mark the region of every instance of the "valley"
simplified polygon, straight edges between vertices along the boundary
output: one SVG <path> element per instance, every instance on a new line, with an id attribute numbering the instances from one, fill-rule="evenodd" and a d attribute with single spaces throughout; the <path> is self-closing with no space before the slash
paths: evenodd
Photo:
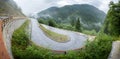
<path id="1" fill-rule="evenodd" d="M 120 50 L 119 52 L 120 46 L 120 1 L 112 1 L 114 0 L 108 1 L 86 1 L 68 0 L 70 1 L 64 0 L 51 1 L 41 0 L 0 0 L 0 59 L 119 59 L 120 57 Z M 107 6 L 109 7 L 107 9 L 106 5 Z"/>

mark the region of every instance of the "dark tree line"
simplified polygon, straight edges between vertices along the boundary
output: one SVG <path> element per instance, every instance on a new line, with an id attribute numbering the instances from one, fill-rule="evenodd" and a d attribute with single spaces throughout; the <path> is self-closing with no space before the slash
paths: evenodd
<path id="1" fill-rule="evenodd" d="M 76 31 L 82 32 L 80 31 L 82 31 L 81 28 L 80 18 L 79 17 L 76 21 L 76 19 L 72 19 L 71 21 L 71 25 L 74 26 L 75 26 Z"/>

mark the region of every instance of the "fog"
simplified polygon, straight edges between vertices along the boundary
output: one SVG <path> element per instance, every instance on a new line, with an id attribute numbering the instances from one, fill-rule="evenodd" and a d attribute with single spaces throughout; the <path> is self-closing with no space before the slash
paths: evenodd
<path id="1" fill-rule="evenodd" d="M 108 6 L 110 1 L 112 0 L 14 0 L 22 10 L 24 14 L 25 12 L 26 15 L 33 14 L 34 14 L 48 8 L 54 6 L 61 7 L 65 5 L 81 4 L 89 4 L 94 6 L 98 8 L 106 13 L 107 13 L 107 12 L 109 8 L 109 6 Z M 119 0 L 113 0 L 112 1 L 116 2 Z"/>

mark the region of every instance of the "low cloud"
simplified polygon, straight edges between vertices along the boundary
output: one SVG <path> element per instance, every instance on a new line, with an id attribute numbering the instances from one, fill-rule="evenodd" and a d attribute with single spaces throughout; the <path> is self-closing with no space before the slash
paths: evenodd
<path id="1" fill-rule="evenodd" d="M 19 0 L 14 0 L 22 9 L 23 11 L 26 15 L 40 11 L 41 11 L 50 7 L 55 6 L 61 7 L 65 5 L 79 4 L 89 4 L 94 6 L 98 8 L 106 13 L 107 13 L 108 9 L 109 9 L 108 5 L 111 0 Z M 113 1 L 117 2 L 119 0 L 112 0 Z"/>

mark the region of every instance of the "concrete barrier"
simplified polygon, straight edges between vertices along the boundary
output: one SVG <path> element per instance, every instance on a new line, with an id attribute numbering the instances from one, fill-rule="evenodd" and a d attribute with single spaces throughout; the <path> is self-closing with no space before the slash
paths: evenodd
<path id="1" fill-rule="evenodd" d="M 109 59 L 120 59 L 120 41 L 114 41 L 112 45 L 112 49 L 110 54 L 108 58 Z"/>
<path id="2" fill-rule="evenodd" d="M 3 38 L 2 30 L 2 26 L 3 24 L 1 19 L 0 21 L 0 59 L 10 59 L 10 56 L 6 48 Z"/>

